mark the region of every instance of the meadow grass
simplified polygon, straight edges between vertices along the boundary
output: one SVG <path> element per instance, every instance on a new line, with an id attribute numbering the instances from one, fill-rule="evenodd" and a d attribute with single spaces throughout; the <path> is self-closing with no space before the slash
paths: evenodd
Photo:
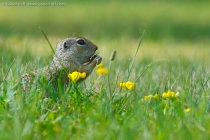
<path id="1" fill-rule="evenodd" d="M 0 54 L 1 58 L 0 69 L 0 139 L 97 139 L 154 139 L 158 140 L 167 139 L 210 139 L 210 133 L 210 87 L 209 83 L 210 77 L 209 50 L 209 1 L 200 2 L 158 1 L 128 1 L 99 2 L 95 1 L 83 2 L 67 2 L 65 7 L 9 7 L 1 5 L 0 28 Z M 86 37 L 98 45 L 99 49 L 97 53 L 103 57 L 103 67 L 108 68 L 108 74 L 100 75 L 96 74 L 97 67 L 86 80 L 79 84 L 74 84 L 70 89 L 63 91 L 61 87 L 54 96 L 45 99 L 45 94 L 48 83 L 40 77 L 41 86 L 37 88 L 31 87 L 28 94 L 23 93 L 19 80 L 24 73 L 44 67 L 51 61 L 52 51 L 38 27 L 44 29 L 54 49 L 59 40 L 73 35 Z M 120 83 L 130 81 L 135 82 L 135 88 L 130 90 L 125 87 L 120 87 Z M 108 60 L 113 49 L 117 51 L 116 58 L 112 61 Z M 144 29 L 145 31 L 143 40 L 137 52 L 138 41 Z M 133 56 L 137 53 L 134 61 Z"/>
<path id="2" fill-rule="evenodd" d="M 180 57 L 176 59 L 171 57 L 167 57 L 162 60 L 148 58 L 136 59 L 132 66 L 132 54 L 130 58 L 118 59 L 121 54 L 118 53 L 115 59 L 110 66 L 108 65 L 110 62 L 109 57 L 105 57 L 104 66 L 109 68 L 109 75 L 96 75 L 94 70 L 90 77 L 80 84 L 75 85 L 67 91 L 58 90 L 57 98 L 44 98 L 45 87 L 36 88 L 32 87 L 29 94 L 24 94 L 19 84 L 18 80 L 27 68 L 20 64 L 33 59 L 29 52 L 25 55 L 21 55 L 14 52 L 10 48 L 5 48 L 5 44 L 1 44 L 1 54 L 2 58 L 1 69 L 1 84 L 0 97 L 1 101 L 0 112 L 1 126 L 0 130 L 1 134 L 1 139 L 94 139 L 208 139 L 210 135 L 209 128 L 210 124 L 209 77 L 209 65 L 202 61 L 196 61 Z M 135 88 L 132 90 L 127 89 L 123 90 L 119 85 L 120 82 L 125 82 L 129 80 L 135 83 Z M 180 95 L 174 98 L 164 98 L 161 94 L 169 90 Z M 42 67 L 46 62 L 36 60 L 36 68 Z M 152 98 L 151 95 L 157 94 L 158 98 Z M 47 81 L 43 81 L 42 85 L 47 85 Z M 18 58 L 13 61 L 11 58 Z M 191 109 L 187 113 L 186 109 Z M 140 45 L 139 51 L 142 50 Z"/>

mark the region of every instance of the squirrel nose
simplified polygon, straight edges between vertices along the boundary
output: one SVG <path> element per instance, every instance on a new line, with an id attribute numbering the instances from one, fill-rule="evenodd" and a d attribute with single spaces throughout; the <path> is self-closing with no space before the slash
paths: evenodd
<path id="1" fill-rule="evenodd" d="M 95 51 L 99 49 L 98 48 L 96 45 Z"/>

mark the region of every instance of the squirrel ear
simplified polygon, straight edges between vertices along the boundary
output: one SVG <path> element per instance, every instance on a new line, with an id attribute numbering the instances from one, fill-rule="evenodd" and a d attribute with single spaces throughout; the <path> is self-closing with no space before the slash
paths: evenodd
<path id="1" fill-rule="evenodd" d="M 63 46 L 66 50 L 68 47 L 66 42 L 64 42 Z"/>

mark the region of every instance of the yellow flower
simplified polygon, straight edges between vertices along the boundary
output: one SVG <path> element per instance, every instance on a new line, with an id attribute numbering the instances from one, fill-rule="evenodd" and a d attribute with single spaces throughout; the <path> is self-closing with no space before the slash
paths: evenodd
<path id="1" fill-rule="evenodd" d="M 122 82 L 120 82 L 120 87 L 126 87 L 126 84 Z"/>
<path id="2" fill-rule="evenodd" d="M 144 96 L 144 100 L 146 101 L 150 99 L 150 97 L 148 96 Z"/>
<path id="3" fill-rule="evenodd" d="M 186 108 L 185 111 L 186 113 L 190 112 L 190 108 Z"/>
<path id="4" fill-rule="evenodd" d="M 126 84 L 124 82 L 120 82 L 120 88 L 121 86 L 123 90 L 126 90 Z"/>
<path id="5" fill-rule="evenodd" d="M 135 85 L 136 84 L 130 81 L 127 81 L 125 84 L 127 89 L 132 90 L 134 89 Z"/>
<path id="6" fill-rule="evenodd" d="M 171 98 L 175 98 L 175 93 L 169 90 L 168 89 L 168 93 Z"/>
<path id="7" fill-rule="evenodd" d="M 170 97 L 168 93 L 164 92 L 163 94 L 162 92 L 162 97 L 165 98 L 165 99 Z"/>
<path id="8" fill-rule="evenodd" d="M 107 68 L 100 67 L 96 69 L 96 74 L 100 75 L 104 74 L 108 74 L 108 68 Z"/>
<path id="9" fill-rule="evenodd" d="M 178 97 L 179 93 L 171 92 L 173 91 L 168 90 L 168 92 L 164 92 L 163 91 L 162 96 L 164 99 L 169 98 L 173 99 L 174 98 Z"/>
<path id="10" fill-rule="evenodd" d="M 144 96 L 144 100 L 146 101 L 152 98 L 152 95 L 147 95 L 149 96 Z"/>
<path id="11" fill-rule="evenodd" d="M 125 82 L 121 82 L 120 84 L 120 88 L 121 86 L 123 90 L 126 89 L 133 90 L 135 86 L 135 83 L 131 82 L 132 81 L 129 81 Z"/>
<path id="12" fill-rule="evenodd" d="M 156 95 L 152 95 L 144 96 L 144 100 L 146 101 L 150 99 L 158 99 L 158 94 L 154 94 Z"/>
<path id="13" fill-rule="evenodd" d="M 98 66 L 97 64 L 96 74 L 99 75 L 108 74 L 108 68 L 103 67 L 103 63 L 101 62 Z"/>
<path id="14" fill-rule="evenodd" d="M 68 74 L 68 76 L 72 81 L 72 82 L 76 83 L 79 79 L 84 78 L 86 77 L 86 73 L 84 72 L 80 73 L 80 72 L 75 71 L 73 72 Z"/>
<path id="15" fill-rule="evenodd" d="M 100 68 L 101 67 L 103 67 L 103 63 L 102 62 L 96 66 Z"/>
<path id="16" fill-rule="evenodd" d="M 151 97 L 154 99 L 158 99 L 158 94 L 156 94 Z"/>

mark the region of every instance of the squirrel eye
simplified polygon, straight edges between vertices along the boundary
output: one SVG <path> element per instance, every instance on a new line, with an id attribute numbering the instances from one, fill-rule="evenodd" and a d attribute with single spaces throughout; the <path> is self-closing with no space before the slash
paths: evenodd
<path id="1" fill-rule="evenodd" d="M 67 43 L 65 41 L 63 46 L 65 49 L 68 48 Z"/>
<path id="2" fill-rule="evenodd" d="M 80 39 L 76 42 L 80 45 L 85 45 L 85 44 L 84 40 Z"/>

